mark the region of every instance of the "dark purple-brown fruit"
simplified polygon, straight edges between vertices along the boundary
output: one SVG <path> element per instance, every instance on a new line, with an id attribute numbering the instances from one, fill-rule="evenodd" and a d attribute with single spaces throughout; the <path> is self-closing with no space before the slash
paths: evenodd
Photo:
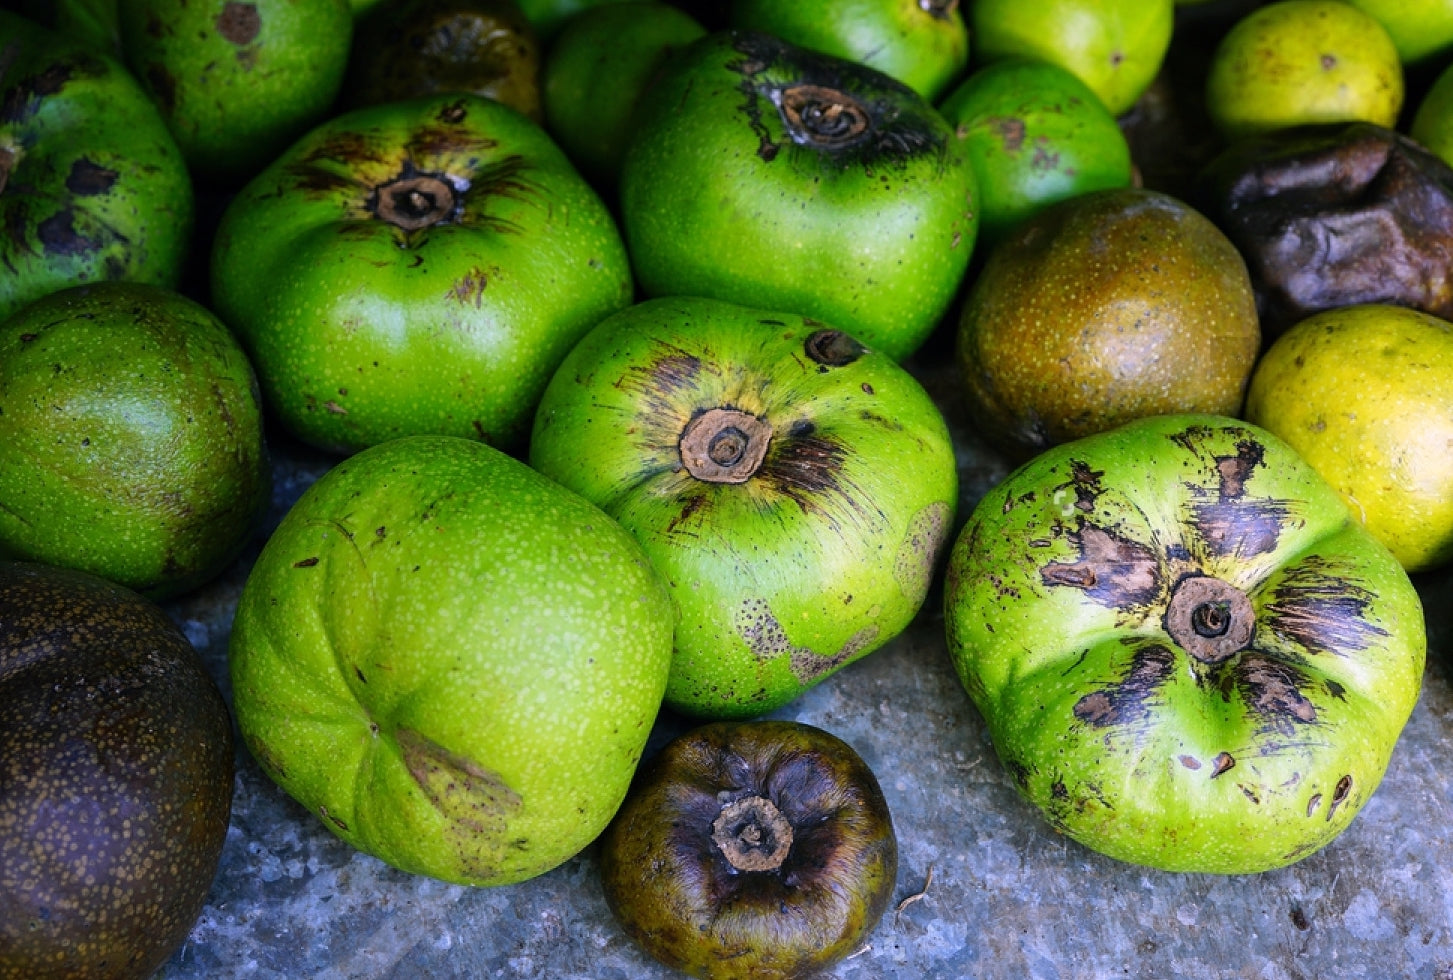
<path id="1" fill-rule="evenodd" d="M 130 591 L 81 572 L 28 563 L 0 562 L 0 980 L 147 978 L 181 945 L 202 908 L 218 864 L 230 817 L 234 758 L 231 725 L 225 702 L 188 641 L 157 606 Z"/>
<path id="2" fill-rule="evenodd" d="M 848 743 L 821 729 L 788 720 L 712 723 L 679 736 L 643 768 L 619 813 L 601 838 L 601 867 L 606 900 L 627 933 L 659 960 L 692 976 L 714 980 L 789 980 L 817 975 L 856 951 L 887 908 L 897 876 L 897 842 L 887 804 L 872 772 Z"/>
<path id="3" fill-rule="evenodd" d="M 514 0 L 385 0 L 362 17 L 357 24 L 345 93 L 349 106 L 360 107 L 449 92 L 468 92 L 509 105 L 538 122 L 542 119 L 540 77 L 542 56 L 537 34 Z"/>

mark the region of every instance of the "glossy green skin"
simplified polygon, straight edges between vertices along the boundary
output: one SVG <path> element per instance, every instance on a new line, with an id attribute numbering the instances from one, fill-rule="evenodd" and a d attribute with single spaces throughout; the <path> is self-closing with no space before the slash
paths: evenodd
<path id="1" fill-rule="evenodd" d="M 118 16 L 118 0 L 20 0 L 18 7 L 19 12 L 47 28 L 55 30 L 68 38 L 82 40 L 96 48 L 116 57 L 121 56 Z"/>
<path id="2" fill-rule="evenodd" d="M 543 100 L 547 128 L 576 165 L 599 188 L 614 195 L 637 101 L 665 59 L 674 51 L 705 35 L 705 29 L 691 16 L 664 2 L 631 2 L 590 8 L 571 18 L 552 44 L 543 67 Z"/>
<path id="3" fill-rule="evenodd" d="M 1153 81 L 1168 50 L 1174 26 L 1175 6 L 1173 0 L 1039 0 L 1033 4 L 1020 0 L 975 0 L 970 9 L 975 62 L 981 64 L 1019 56 L 1054 63 L 1072 72 L 1095 91 L 1110 112 L 1118 117 L 1128 111 Z"/>
<path id="4" fill-rule="evenodd" d="M 1069 71 L 1046 62 L 1011 59 L 988 65 L 974 72 L 939 104 L 940 113 L 955 127 L 956 137 L 965 143 L 980 188 L 980 230 L 985 242 L 997 242 L 1013 227 L 1051 203 L 1094 190 L 1127 187 L 1132 183 L 1132 162 L 1128 143 L 1116 120 L 1091 89 Z"/>
<path id="5" fill-rule="evenodd" d="M 926 6 L 918 0 L 834 0 L 830 2 L 783 2 L 779 0 L 733 0 L 729 16 L 732 28 L 763 31 L 799 46 L 865 64 L 897 79 L 933 102 L 962 74 L 969 61 L 969 34 L 957 1 Z"/>
<path id="6" fill-rule="evenodd" d="M 328 112 L 342 84 L 352 36 L 353 13 L 348 0 L 205 0 L 118 0 L 122 46 L 129 66 L 159 107 L 195 175 L 230 186 L 253 175 Z"/>
<path id="7" fill-rule="evenodd" d="M 1013 473 L 981 501 L 953 547 L 945 587 L 946 630 L 951 658 L 1019 789 L 1059 831 L 1113 858 L 1173 871 L 1252 873 L 1294 862 L 1335 839 L 1371 796 L 1419 693 L 1427 639 L 1418 595 L 1392 555 L 1351 519 L 1339 497 L 1289 446 L 1263 430 L 1222 416 L 1156 416 L 1049 450 Z M 1171 591 L 1187 576 L 1215 576 L 1245 592 L 1254 611 L 1254 631 L 1245 647 L 1215 665 L 1194 657 L 1170 635 L 1166 617 Z"/>
<path id="8" fill-rule="evenodd" d="M 598 509 L 489 446 L 448 436 L 416 436 L 374 447 L 338 464 L 304 493 L 273 534 L 251 572 L 239 603 L 229 650 L 236 718 L 244 741 L 265 772 L 345 841 L 403 870 L 473 886 L 507 884 L 541 874 L 571 857 L 600 833 L 623 799 L 659 709 L 671 652 L 671 602 L 635 541 Z"/>
<path id="9" fill-rule="evenodd" d="M 622 220 L 641 290 L 648 296 L 699 295 L 762 308 L 793 311 L 834 325 L 897 360 L 919 348 L 943 316 L 964 274 L 979 226 L 973 169 L 944 119 L 916 93 L 885 75 L 849 61 L 809 52 L 756 32 L 722 32 L 697 41 L 673 59 L 641 101 L 635 132 L 623 163 L 620 192 Z M 800 83 L 846 92 L 864 107 L 873 123 L 862 140 L 829 147 L 793 141 L 773 100 Z"/>
<path id="10" fill-rule="evenodd" d="M 237 341 L 212 313 L 193 301 L 155 285 L 104 282 L 55 292 L 0 322 L 0 555 L 79 569 L 118 582 L 155 599 L 177 594 L 216 576 L 249 541 L 270 495 L 271 471 L 263 435 L 261 402 L 252 368 Z"/>
<path id="11" fill-rule="evenodd" d="M 79 41 L 43 29 L 16 15 L 0 11 L 0 158 L 10 157 L 9 175 L 0 186 L 0 286 L 0 320 L 31 300 L 67 286 L 88 281 L 124 279 L 174 287 L 178 283 L 193 224 L 193 192 L 186 166 L 163 120 L 132 77 L 114 60 Z"/>
<path id="12" fill-rule="evenodd" d="M 1409 136 L 1446 162 L 1453 161 L 1453 64 L 1440 71 L 1418 104 L 1410 126 Z"/>
<path id="13" fill-rule="evenodd" d="M 241 191 L 223 216 L 212 254 L 213 302 L 225 321 L 238 333 L 255 361 L 265 395 L 283 423 L 300 438 L 324 448 L 346 452 L 410 433 L 458 434 L 510 449 L 522 442 L 549 375 L 581 334 L 632 299 L 629 265 L 619 233 L 604 205 L 539 126 L 499 103 L 470 95 L 453 94 L 357 110 L 317 127 Z M 464 188 L 452 219 L 407 232 L 369 209 L 377 188 L 395 180 L 408 166 Z"/>
<path id="14" fill-rule="evenodd" d="M 627 0 L 517 0 L 518 5 L 527 18 L 533 25 L 542 40 L 552 39 L 573 17 L 589 9 L 629 1 Z"/>
<path id="15" fill-rule="evenodd" d="M 667 583 L 680 613 L 667 704 L 701 718 L 749 717 L 788 703 L 841 667 L 879 648 L 906 626 L 922 605 L 957 502 L 957 473 L 944 419 L 918 383 L 887 356 L 869 351 L 842 367 L 817 363 L 805 353 L 804 341 L 824 325 L 793 315 L 769 313 L 696 297 L 646 301 L 603 322 L 580 343 L 558 370 L 541 402 L 532 437 L 530 465 L 596 503 L 634 533 Z M 700 480 L 684 467 L 679 442 L 688 423 L 702 411 L 729 406 L 768 421 L 773 432 L 763 464 L 745 483 Z"/>

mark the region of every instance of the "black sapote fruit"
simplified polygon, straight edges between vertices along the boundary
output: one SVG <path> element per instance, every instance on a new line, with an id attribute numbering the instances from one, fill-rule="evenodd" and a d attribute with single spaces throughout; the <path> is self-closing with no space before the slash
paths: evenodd
<path id="1" fill-rule="evenodd" d="M 887 908 L 897 876 L 897 844 L 889 810 L 874 774 L 849 744 L 822 729 L 789 720 L 712 723 L 678 736 L 642 769 L 623 805 L 601 839 L 601 870 L 606 900 L 627 933 L 659 960 L 692 976 L 712 980 L 787 980 L 815 976 L 855 952 Z"/>
<path id="2" fill-rule="evenodd" d="M 0 980 L 147 978 L 180 946 L 200 913 L 216 872 L 230 819 L 234 760 L 232 730 L 226 703 L 189 642 L 161 609 L 135 593 L 86 573 L 32 563 L 0 562 Z"/>

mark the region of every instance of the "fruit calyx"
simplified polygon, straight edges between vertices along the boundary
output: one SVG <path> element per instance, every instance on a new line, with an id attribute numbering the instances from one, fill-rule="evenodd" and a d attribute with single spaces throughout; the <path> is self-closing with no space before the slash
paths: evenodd
<path id="1" fill-rule="evenodd" d="M 788 133 L 794 142 L 830 149 L 851 146 L 868 138 L 872 133 L 871 115 L 867 107 L 841 90 L 809 83 L 801 83 L 784 87 L 773 94 Z"/>
<path id="2" fill-rule="evenodd" d="M 422 173 L 406 173 L 376 188 L 367 205 L 368 209 L 377 217 L 409 232 L 416 231 L 455 218 L 459 204 L 453 185 L 442 175 Z"/>
<path id="3" fill-rule="evenodd" d="M 959 0 L 918 0 L 918 5 L 920 9 L 937 19 L 946 20 L 956 11 L 959 5 Z"/>
<path id="4" fill-rule="evenodd" d="M 748 481 L 762 465 L 772 433 L 772 427 L 767 421 L 738 409 L 717 407 L 710 409 L 691 419 L 682 431 L 678 447 L 683 467 L 694 477 L 705 482 L 738 484 Z"/>
<path id="5" fill-rule="evenodd" d="M 763 797 L 753 795 L 725 804 L 712 825 L 712 839 L 732 867 L 739 871 L 773 871 L 781 866 L 792 846 L 793 832 L 790 824 L 775 804 Z"/>
<path id="6" fill-rule="evenodd" d="M 1165 628 L 1172 638 L 1195 659 L 1206 664 L 1219 664 L 1247 646 L 1251 639 L 1255 625 L 1255 614 L 1249 599 L 1241 590 L 1220 579 L 1208 576 L 1194 576 L 1181 580 L 1174 589 L 1165 614 Z"/>

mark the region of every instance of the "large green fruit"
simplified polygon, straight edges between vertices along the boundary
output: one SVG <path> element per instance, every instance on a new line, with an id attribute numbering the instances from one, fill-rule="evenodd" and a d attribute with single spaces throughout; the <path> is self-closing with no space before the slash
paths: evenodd
<path id="1" fill-rule="evenodd" d="M 163 113 L 192 171 L 200 177 L 231 184 L 251 176 L 328 111 L 341 86 L 349 55 L 354 13 L 346 0 L 119 0 L 119 19 L 125 59 Z"/>
<path id="2" fill-rule="evenodd" d="M 79 41 L 40 28 L 18 16 L 0 10 L 0 228 L 0 320 L 31 300 L 66 286 L 89 281 L 125 279 L 175 287 L 180 278 L 193 224 L 193 191 L 185 163 L 162 118 L 129 73 L 114 60 Z"/>
<path id="3" fill-rule="evenodd" d="M 307 490 L 277 528 L 254 567 L 237 608 L 230 652 L 236 716 L 243 739 L 266 773 L 347 842 L 407 871 L 475 885 L 505 884 L 543 873 L 571 857 L 600 833 L 624 797 L 661 703 L 670 658 L 673 617 L 669 598 L 634 540 L 600 510 L 502 453 L 479 443 L 447 436 L 416 436 L 374 447 L 340 463 Z"/>
<path id="4" fill-rule="evenodd" d="M 1009 58 L 978 69 L 941 101 L 938 109 L 955 128 L 955 136 L 964 142 L 977 178 L 981 205 L 980 229 L 986 242 L 997 242 L 1013 227 L 1051 203 L 1095 190 L 1129 187 L 1133 176 L 1130 148 L 1123 131 L 1096 94 L 1068 70 L 1047 62 Z"/>
<path id="5" fill-rule="evenodd" d="M 903 82 L 930 101 L 935 101 L 966 68 L 969 55 L 969 35 L 958 0 L 801 0 L 733 0 L 729 19 L 734 28 L 766 32 L 796 45 L 868 65 Z"/>
<path id="6" fill-rule="evenodd" d="M 500 103 L 470 95 L 450 94 L 362 109 L 330 120 L 307 135 L 242 190 L 223 215 L 212 253 L 213 302 L 252 355 L 266 397 L 284 425 L 304 440 L 331 450 L 353 450 L 407 434 L 438 433 L 474 438 L 511 449 L 523 441 L 548 376 L 578 338 L 605 316 L 630 303 L 632 284 L 624 244 L 603 203 L 539 126 Z"/>
<path id="7" fill-rule="evenodd" d="M 226 840 L 233 790 L 234 751 L 231 722 L 222 696 L 185 637 L 160 609 L 128 590 L 80 572 L 26 563 L 0 562 L 0 911 L 0 977 L 4 980 L 146 980 L 182 945 L 204 905 Z"/>
<path id="8" fill-rule="evenodd" d="M 783 705 L 845 665 L 877 649 L 904 629 L 922 605 L 957 502 L 957 472 L 945 421 L 920 385 L 891 359 L 814 320 L 697 298 L 650 300 L 605 320 L 580 343 L 560 367 L 540 403 L 530 450 L 531 465 L 595 502 L 634 533 L 669 586 L 680 614 L 666 702 L 678 710 L 706 717 L 749 717 Z"/>
<path id="9" fill-rule="evenodd" d="M 1336 838 L 1373 794 L 1420 691 L 1427 637 L 1418 595 L 1394 557 L 1351 518 L 1340 497 L 1286 443 L 1254 426 L 1217 416 L 1158 416 L 1049 450 L 1012 474 L 981 501 L 953 548 L 944 592 L 948 648 L 962 682 L 983 715 L 1000 758 L 1021 791 L 1058 830 L 1111 857 L 1173 871 L 1253 873 L 1297 861 Z"/>
<path id="10" fill-rule="evenodd" d="M 919 95 L 886 75 L 853 62 L 811 52 L 758 32 L 721 32 L 679 51 L 643 97 L 620 177 L 622 221 L 640 286 L 650 296 L 697 295 L 764 309 L 791 311 L 830 323 L 894 358 L 904 358 L 923 343 L 945 312 L 964 274 L 979 226 L 973 170 L 947 122 Z"/>
<path id="11" fill-rule="evenodd" d="M 201 584 L 221 571 L 247 543 L 269 498 L 271 473 L 263 435 L 261 402 L 252 368 L 237 341 L 213 314 L 195 302 L 160 287 L 134 283 L 102 283 L 56 291 L 0 322 L 0 555 L 83 569 L 159 599 Z"/>

